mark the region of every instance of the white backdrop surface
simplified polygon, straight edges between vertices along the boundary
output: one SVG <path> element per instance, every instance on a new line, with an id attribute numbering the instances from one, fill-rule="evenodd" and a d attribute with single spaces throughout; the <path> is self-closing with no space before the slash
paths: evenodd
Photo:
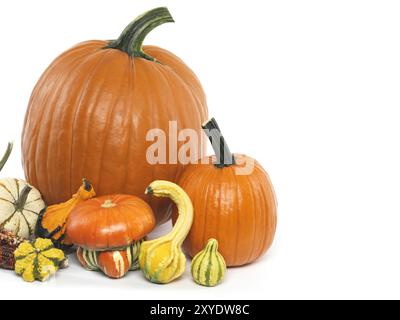
<path id="1" fill-rule="evenodd" d="M 24 115 L 31 91 L 42 72 L 58 54 L 79 42 L 91 39 L 115 39 L 129 21 L 144 11 L 160 5 L 168 6 L 177 23 L 159 27 L 145 42 L 166 48 L 180 56 L 198 75 L 207 93 L 210 113 L 218 119 L 232 150 L 253 156 L 265 167 L 274 183 L 279 203 L 279 218 L 276 239 L 272 248 L 265 257 L 250 266 L 228 270 L 226 282 L 213 289 L 199 287 L 192 282 L 189 273 L 170 285 L 161 286 L 148 283 L 139 272 L 131 273 L 124 279 L 113 282 L 101 274 L 84 271 L 72 257 L 70 269 L 61 271 L 50 283 L 25 283 L 11 272 L 0 270 L 0 298 L 82 298 L 153 299 L 250 298 L 259 299 L 300 298 L 400 298 L 400 150 L 399 146 L 400 128 L 400 1 L 343 0 L 329 1 L 171 1 L 42 0 L 34 1 L 15 0 L 0 2 L 0 144 L 4 149 L 8 140 L 14 140 L 17 146 L 1 176 L 23 177 L 19 145 Z M 166 226 L 156 232 L 161 234 L 167 230 Z"/>

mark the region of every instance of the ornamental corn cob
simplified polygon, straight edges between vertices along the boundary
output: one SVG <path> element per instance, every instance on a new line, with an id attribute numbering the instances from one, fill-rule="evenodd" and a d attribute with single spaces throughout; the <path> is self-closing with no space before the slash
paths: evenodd
<path id="1" fill-rule="evenodd" d="M 0 230 L 0 268 L 12 270 L 14 269 L 15 263 L 14 252 L 23 241 L 23 240 L 17 237 L 11 233 L 7 231 L 3 230 Z"/>

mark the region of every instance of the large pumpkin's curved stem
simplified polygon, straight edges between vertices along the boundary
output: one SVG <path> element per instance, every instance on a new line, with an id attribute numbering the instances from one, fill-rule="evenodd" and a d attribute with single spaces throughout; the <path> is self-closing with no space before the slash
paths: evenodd
<path id="1" fill-rule="evenodd" d="M 10 156 L 13 149 L 13 143 L 9 142 L 11 143 L 8 143 L 8 146 L 6 151 L 3 157 L 0 161 L 0 171 L 1 171 L 7 162 Z"/>
<path id="2" fill-rule="evenodd" d="M 215 165 L 218 168 L 222 168 L 234 165 L 236 164 L 235 158 L 233 154 L 231 153 L 229 148 L 223 136 L 216 120 L 213 118 L 207 122 L 202 126 L 206 134 L 209 138 L 217 158 L 217 161 Z"/>
<path id="3" fill-rule="evenodd" d="M 127 26 L 118 39 L 110 43 L 106 48 L 118 49 L 126 53 L 132 57 L 140 57 L 152 61 L 157 61 L 152 57 L 143 52 L 142 47 L 145 37 L 154 29 L 162 24 L 174 21 L 169 11 L 166 7 L 161 7 L 152 10 L 140 16 Z"/>

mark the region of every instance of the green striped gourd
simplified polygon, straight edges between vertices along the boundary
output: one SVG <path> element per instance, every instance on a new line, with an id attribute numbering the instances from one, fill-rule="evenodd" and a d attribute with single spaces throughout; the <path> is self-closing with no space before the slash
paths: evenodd
<path id="1" fill-rule="evenodd" d="M 114 279 L 118 279 L 124 277 L 128 271 L 131 271 L 139 269 L 139 263 L 138 258 L 141 244 L 141 240 L 122 250 L 104 251 L 95 251 L 82 248 L 78 248 L 77 255 L 79 261 L 85 268 L 91 271 L 101 271 L 109 277 Z"/>
<path id="2" fill-rule="evenodd" d="M 193 258 L 191 267 L 191 271 L 194 281 L 198 284 L 203 286 L 212 287 L 217 285 L 222 282 L 225 275 L 226 269 L 226 265 L 225 261 L 223 257 L 218 251 L 218 241 L 215 239 L 210 239 L 207 244 L 206 247 Z"/>

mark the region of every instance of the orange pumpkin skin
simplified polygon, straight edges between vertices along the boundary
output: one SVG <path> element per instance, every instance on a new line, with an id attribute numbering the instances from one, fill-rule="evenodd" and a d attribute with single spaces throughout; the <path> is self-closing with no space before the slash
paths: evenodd
<path id="1" fill-rule="evenodd" d="M 208 158 L 206 164 L 192 164 L 187 166 L 180 178 L 178 183 L 187 193 L 192 201 L 194 209 L 194 223 L 183 246 L 192 258 L 205 247 L 208 239 L 213 238 L 217 239 L 219 244 L 219 250 L 229 267 L 240 266 L 251 263 L 266 253 L 273 241 L 277 223 L 277 203 L 274 190 L 268 175 L 259 163 L 249 157 L 242 155 L 235 155 L 238 164 L 250 161 L 254 161 L 254 171 L 249 175 L 236 175 L 235 170 L 243 165 L 234 165 L 222 168 L 218 168 L 213 164 L 212 157 Z M 173 221 L 177 218 L 174 210 Z"/>
<path id="2" fill-rule="evenodd" d="M 113 195 L 100 197 L 85 201 L 75 207 L 68 218 L 66 229 L 66 234 L 73 244 L 91 250 L 108 251 L 115 250 L 129 246 L 133 243 L 142 239 L 155 228 L 155 219 L 152 211 L 149 205 L 138 197 L 126 195 Z M 111 202 L 111 206 L 106 205 Z"/>
<path id="3" fill-rule="evenodd" d="M 153 207 L 158 224 L 169 220 L 169 201 L 151 198 L 144 195 L 145 188 L 155 179 L 174 181 L 184 167 L 180 164 L 149 164 L 146 158 L 146 151 L 155 141 L 146 141 L 146 136 L 149 130 L 158 128 L 164 131 L 168 138 L 169 121 L 176 121 L 178 130 L 189 128 L 194 130 L 202 137 L 200 124 L 207 119 L 207 108 L 205 95 L 197 77 L 181 60 L 169 51 L 153 46 L 142 46 L 143 53 L 156 59 L 157 61 L 131 55 L 121 49 L 109 48 L 110 41 L 89 41 L 80 44 L 65 52 L 52 63 L 40 79 L 33 91 L 26 115 L 22 137 L 22 147 L 23 165 L 27 180 L 41 191 L 46 202 L 50 205 L 66 201 L 79 186 L 83 176 L 91 181 L 96 188 L 98 195 L 115 194 L 130 194 L 138 196 L 147 201 Z M 169 144 L 167 140 L 166 153 L 166 161 L 169 157 Z M 205 150 L 199 147 L 198 154 L 203 155 Z M 177 142 L 178 148 L 185 142 Z"/>

